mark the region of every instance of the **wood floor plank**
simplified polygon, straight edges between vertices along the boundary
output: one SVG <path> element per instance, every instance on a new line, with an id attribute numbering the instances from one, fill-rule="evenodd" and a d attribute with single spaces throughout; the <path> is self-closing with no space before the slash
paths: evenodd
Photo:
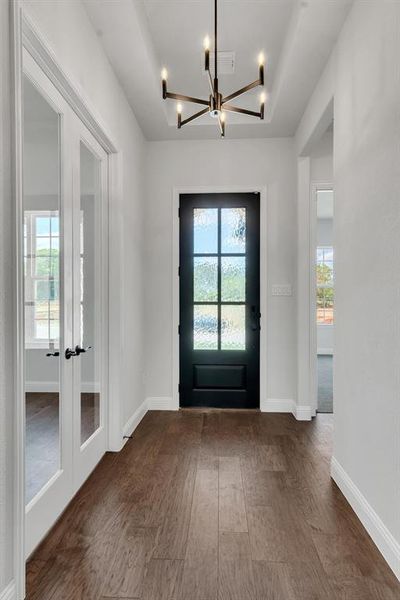
<path id="1" fill-rule="evenodd" d="M 247 532 L 248 528 L 242 479 L 239 457 L 220 457 L 219 462 L 219 531 L 242 532 Z"/>
<path id="2" fill-rule="evenodd" d="M 290 564 L 282 562 L 271 562 L 255 561 L 253 564 L 253 569 L 257 600 L 335 600 L 334 592 L 326 578 L 318 562 L 314 563 L 298 563 Z"/>
<path id="3" fill-rule="evenodd" d="M 237 533 L 221 532 L 219 536 L 219 573 L 218 600 L 255 600 L 256 596 L 256 591 L 253 570 L 253 563 L 251 559 L 250 543 L 248 533 Z"/>
<path id="4" fill-rule="evenodd" d="M 141 600 L 174 600 L 176 597 L 178 583 L 182 574 L 183 562 L 179 560 L 156 560 L 152 559 L 149 563 L 146 572 Z"/>
<path id="5" fill-rule="evenodd" d="M 285 455 L 282 449 L 279 445 L 275 444 L 262 444 L 257 446 L 257 458 L 260 464 L 264 470 L 269 471 L 287 471 L 287 465 Z"/>
<path id="6" fill-rule="evenodd" d="M 252 556 L 254 560 L 285 562 L 298 562 L 317 561 L 318 557 L 309 528 L 301 520 L 301 515 L 296 507 L 291 505 L 287 499 L 281 497 L 281 504 L 275 503 L 270 506 L 247 506 L 247 513 Z"/>
<path id="7" fill-rule="evenodd" d="M 157 529 L 147 528 L 128 527 L 122 534 L 115 552 L 115 554 L 106 579 L 102 587 L 101 592 L 103 596 L 123 598 L 141 598 L 143 590 L 143 582 L 147 565 L 150 561 L 154 550 L 157 532 Z"/>
<path id="8" fill-rule="evenodd" d="M 181 585 L 178 596 L 180 600 L 216 600 L 218 591 L 218 472 L 214 470 L 198 470 L 196 476 L 186 553 Z"/>
<path id="9" fill-rule="evenodd" d="M 184 559 L 186 554 L 187 541 L 192 507 L 193 494 L 196 475 L 197 459 L 190 456 L 183 459 L 173 479 L 170 483 L 170 487 L 164 499 L 166 509 L 164 522 L 160 528 L 158 537 L 154 553 L 154 558 L 163 559 Z"/>

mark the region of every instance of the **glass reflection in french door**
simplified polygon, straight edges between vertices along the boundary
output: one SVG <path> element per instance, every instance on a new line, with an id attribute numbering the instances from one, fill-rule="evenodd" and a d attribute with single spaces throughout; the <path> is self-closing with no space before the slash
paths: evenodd
<path id="1" fill-rule="evenodd" d="M 103 349 L 106 345 L 104 316 L 105 312 L 104 281 L 103 273 L 106 263 L 106 254 L 103 241 L 103 219 L 104 192 L 107 188 L 107 158 L 105 152 L 82 124 L 77 122 L 74 146 L 75 181 L 74 190 L 74 237 L 73 252 L 74 274 L 74 314 L 78 316 L 74 321 L 74 337 L 77 356 L 74 360 L 74 373 L 76 442 L 74 446 L 75 456 L 75 483 L 79 486 L 100 458 L 105 448 L 104 398 L 105 374 L 106 368 L 103 362 L 104 353 Z"/>
<path id="2" fill-rule="evenodd" d="M 24 218 L 25 330 L 25 366 L 26 378 L 25 389 L 26 411 L 26 502 L 29 503 L 61 468 L 61 433 L 60 426 L 61 382 L 60 351 L 63 334 L 63 318 L 61 308 L 61 262 L 62 234 L 60 218 L 61 214 L 60 163 L 60 115 L 33 83 L 25 76 L 24 83 Z"/>

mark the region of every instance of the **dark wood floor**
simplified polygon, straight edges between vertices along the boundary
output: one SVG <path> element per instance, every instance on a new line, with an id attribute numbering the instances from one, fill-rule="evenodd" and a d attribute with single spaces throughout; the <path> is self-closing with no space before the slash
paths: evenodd
<path id="1" fill-rule="evenodd" d="M 149 412 L 121 453 L 106 456 L 29 562 L 27 569 L 28 599 L 33 600 L 105 600 L 111 598 L 158 600 L 400 600 L 400 586 L 329 475 L 332 431 L 332 416 L 320 414 L 312 423 L 296 422 L 292 416 L 251 412 L 209 412 L 205 411 L 157 412 Z"/>

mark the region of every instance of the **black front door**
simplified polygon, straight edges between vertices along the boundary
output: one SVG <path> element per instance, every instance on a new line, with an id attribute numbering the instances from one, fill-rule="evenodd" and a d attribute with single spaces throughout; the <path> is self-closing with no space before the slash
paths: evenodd
<path id="1" fill-rule="evenodd" d="M 180 406 L 231 408 L 259 408 L 260 281 L 259 250 L 260 229 L 259 220 L 259 193 L 231 194 L 185 194 L 180 196 Z"/>

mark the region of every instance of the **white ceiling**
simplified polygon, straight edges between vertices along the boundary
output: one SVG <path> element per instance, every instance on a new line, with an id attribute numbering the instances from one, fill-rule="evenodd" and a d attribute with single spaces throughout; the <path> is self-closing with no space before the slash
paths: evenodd
<path id="1" fill-rule="evenodd" d="M 334 45 L 352 0 L 219 0 L 219 51 L 234 51 L 236 60 L 235 74 L 220 76 L 220 90 L 227 94 L 258 78 L 257 54 L 262 50 L 267 59 L 265 80 L 268 94 L 265 121 L 230 113 L 227 117 L 226 138 L 239 138 L 293 136 L 306 105 Z M 219 138 L 216 122 L 207 115 L 178 131 L 176 127 L 175 101 L 162 101 L 160 77 L 161 67 L 168 67 L 168 87 L 170 91 L 207 98 L 209 93 L 208 82 L 203 70 L 203 40 L 206 34 L 213 36 L 213 0 L 84 0 L 87 11 L 146 137 L 150 140 Z M 236 100 L 236 105 L 255 110 L 259 108 L 259 89 Z M 185 105 L 183 119 L 202 107 L 194 105 Z"/>

